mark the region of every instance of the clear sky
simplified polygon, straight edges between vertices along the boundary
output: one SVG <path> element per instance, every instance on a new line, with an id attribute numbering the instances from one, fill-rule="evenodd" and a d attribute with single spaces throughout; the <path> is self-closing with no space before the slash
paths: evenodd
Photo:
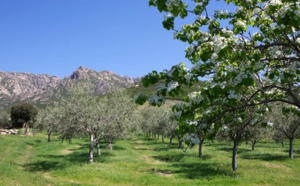
<path id="1" fill-rule="evenodd" d="M 162 26 L 163 14 L 159 13 L 156 8 L 148 6 L 148 0 L 0 0 L 0 70 L 8 72 L 27 72 L 37 74 L 48 74 L 63 77 L 70 74 L 80 66 L 88 67 L 97 71 L 107 70 L 111 70 L 119 75 L 133 77 L 142 76 L 153 70 L 161 71 L 181 62 L 186 61 L 184 51 L 187 46 L 187 44 L 174 40 L 172 31 L 165 30 Z"/>

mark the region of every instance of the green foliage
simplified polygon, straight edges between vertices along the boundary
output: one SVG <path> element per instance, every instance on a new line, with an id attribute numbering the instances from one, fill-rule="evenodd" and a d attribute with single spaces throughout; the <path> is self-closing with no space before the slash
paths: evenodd
<path id="1" fill-rule="evenodd" d="M 183 85 L 191 86 L 197 83 L 202 78 L 206 78 L 207 82 L 195 91 L 188 92 L 183 103 L 175 105 L 173 110 L 176 114 L 178 121 L 185 123 L 195 122 L 204 123 L 206 127 L 200 129 L 204 132 L 211 128 L 214 134 L 221 129 L 227 128 L 229 135 L 245 133 L 246 125 L 252 120 L 258 119 L 258 115 L 264 116 L 263 108 L 270 107 L 270 102 L 284 102 L 294 107 L 292 112 L 299 113 L 300 107 L 299 87 L 300 81 L 300 57 L 300 27 L 295 25 L 295 22 L 300 22 L 300 5 L 291 0 L 283 1 L 240 1 L 232 0 L 218 1 L 222 6 L 222 10 L 213 10 L 209 8 L 210 0 L 185 2 L 178 0 L 149 0 L 149 5 L 156 7 L 161 12 L 167 13 L 162 24 L 167 30 L 174 30 L 174 38 L 189 44 L 187 48 L 185 57 L 191 62 L 192 68 L 188 69 L 184 63 L 180 63 L 162 72 L 152 72 L 145 76 L 142 80 L 147 87 L 162 82 L 154 93 L 147 101 L 152 105 L 161 106 L 166 96 L 178 96 L 182 89 Z M 251 118 L 244 117 L 247 113 L 248 108 L 256 108 L 261 111 L 255 111 Z M 185 18 L 188 23 L 174 28 L 178 18 Z M 259 126 L 265 125 L 267 119 L 263 117 Z M 183 132 L 191 133 L 184 126 L 179 129 Z M 237 9 L 223 10 L 228 5 Z M 199 131 L 200 124 L 197 124 L 194 131 Z M 234 122 L 239 120 L 243 122 Z"/>
<path id="2" fill-rule="evenodd" d="M 11 126 L 11 122 L 10 117 L 8 113 L 4 111 L 3 111 L 1 112 L 0 113 L 0 128 L 10 128 Z"/>
<path id="3" fill-rule="evenodd" d="M 11 108 L 11 115 L 12 127 L 18 128 L 22 128 L 25 123 L 29 124 L 30 125 L 35 122 L 36 117 L 38 113 L 38 109 L 32 104 L 28 103 L 23 103 L 16 105 Z"/>

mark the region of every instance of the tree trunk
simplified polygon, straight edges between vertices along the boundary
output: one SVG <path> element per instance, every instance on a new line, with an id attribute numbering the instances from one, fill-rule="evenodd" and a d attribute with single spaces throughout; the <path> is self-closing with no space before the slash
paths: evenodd
<path id="1" fill-rule="evenodd" d="M 198 157 L 201 158 L 202 158 L 202 149 L 204 141 L 204 139 L 200 139 L 198 153 Z"/>
<path id="2" fill-rule="evenodd" d="M 25 122 L 23 125 L 23 127 L 25 130 L 24 129 L 24 134 L 27 135 L 28 133 L 28 126 Z"/>
<path id="3" fill-rule="evenodd" d="M 252 147 L 252 151 L 256 150 L 255 149 L 256 141 L 257 143 L 256 139 L 252 140 L 251 139 Z"/>
<path id="4" fill-rule="evenodd" d="M 164 134 L 162 134 L 162 143 L 164 143 Z"/>
<path id="5" fill-rule="evenodd" d="M 172 144 L 172 142 L 173 138 L 171 136 L 170 138 L 170 142 L 168 143 Z"/>
<path id="6" fill-rule="evenodd" d="M 284 148 L 284 140 L 281 141 L 282 148 Z"/>
<path id="7" fill-rule="evenodd" d="M 97 152 L 98 156 L 101 156 L 100 141 L 98 138 L 96 141 Z"/>
<path id="8" fill-rule="evenodd" d="M 92 163 L 93 163 L 93 157 L 94 143 L 94 135 L 92 134 L 90 134 L 90 143 L 89 158 L 89 162 Z"/>
<path id="9" fill-rule="evenodd" d="M 158 141 L 160 139 L 160 135 L 158 131 Z"/>
<path id="10" fill-rule="evenodd" d="M 112 151 L 113 150 L 111 140 L 109 140 L 106 145 L 106 148 L 111 150 Z"/>
<path id="11" fill-rule="evenodd" d="M 48 137 L 48 144 L 51 140 L 51 135 L 52 131 L 48 131 L 47 133 Z"/>
<path id="12" fill-rule="evenodd" d="M 182 146 L 183 140 L 179 139 L 179 141 L 178 139 L 179 143 L 178 147 L 179 149 L 183 147 Z"/>
<path id="13" fill-rule="evenodd" d="M 237 158 L 238 144 L 239 146 L 238 142 L 234 141 L 233 151 L 232 158 L 232 168 L 235 172 L 237 169 Z"/>
<path id="14" fill-rule="evenodd" d="M 291 138 L 289 140 L 289 157 L 293 159 L 293 140 L 295 139 Z"/>

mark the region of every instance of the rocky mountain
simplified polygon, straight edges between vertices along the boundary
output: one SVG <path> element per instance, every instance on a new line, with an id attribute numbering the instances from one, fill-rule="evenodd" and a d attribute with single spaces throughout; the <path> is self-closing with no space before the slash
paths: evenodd
<path id="1" fill-rule="evenodd" d="M 116 74 L 111 71 L 104 71 L 98 72 L 91 69 L 87 68 L 81 66 L 69 76 L 67 76 L 63 79 L 58 77 L 44 74 L 34 75 L 36 74 L 17 72 L 4 72 L 0 71 L 0 109 L 4 109 L 9 106 L 17 103 L 23 101 L 35 102 L 41 104 L 46 104 L 46 103 L 64 96 L 69 87 L 74 83 L 81 81 L 87 81 L 91 82 L 95 85 L 95 89 L 98 94 L 102 94 L 106 92 L 110 87 L 128 87 L 132 86 L 140 80 L 139 78 L 132 78 L 125 76 L 123 77 Z"/>

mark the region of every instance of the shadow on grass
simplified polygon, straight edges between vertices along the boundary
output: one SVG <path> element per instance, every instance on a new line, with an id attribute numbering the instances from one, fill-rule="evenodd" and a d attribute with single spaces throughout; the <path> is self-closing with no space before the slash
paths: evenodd
<path id="1" fill-rule="evenodd" d="M 177 147 L 179 146 L 177 145 L 170 145 L 162 144 L 160 145 L 161 146 L 155 147 L 152 149 L 155 151 L 159 151 L 157 152 L 163 151 L 167 151 L 173 149 L 181 149 Z M 162 147 L 161 145 L 165 145 Z"/>
<path id="2" fill-rule="evenodd" d="M 289 159 L 288 154 L 286 155 L 265 153 L 263 154 L 250 154 L 240 155 L 239 157 L 243 159 L 257 160 L 272 161 L 282 161 L 287 160 Z"/>
<path id="3" fill-rule="evenodd" d="M 209 180 L 214 178 L 216 176 L 223 176 L 236 177 L 238 173 L 232 171 L 226 170 L 222 168 L 222 165 L 215 163 L 208 162 L 210 163 L 208 163 L 204 162 L 201 162 L 197 163 L 177 163 L 172 165 L 178 169 L 172 172 L 182 176 L 189 179 L 203 179 L 204 177 Z"/>
<path id="4" fill-rule="evenodd" d="M 223 151 L 232 152 L 233 147 L 220 147 L 222 148 L 217 148 L 218 150 Z M 243 153 L 251 152 L 252 150 L 251 149 L 239 148 L 238 149 L 238 154 Z"/>
<path id="5" fill-rule="evenodd" d="M 159 161 L 170 162 L 177 162 L 181 160 L 181 159 L 185 157 L 185 155 L 183 154 L 178 154 L 174 155 L 163 155 L 153 156 L 153 158 Z"/>
<path id="6" fill-rule="evenodd" d="M 300 150 L 294 150 L 296 149 L 293 150 L 294 156 L 296 154 L 300 154 Z M 289 150 L 287 149 L 283 151 L 288 154 L 289 152 Z"/>
<path id="7" fill-rule="evenodd" d="M 21 165 L 25 170 L 30 172 L 43 171 L 53 171 L 61 169 L 63 169 L 74 166 L 81 166 L 89 163 L 89 144 L 79 144 L 78 142 L 78 148 L 73 148 L 65 149 L 66 151 L 65 153 L 63 149 L 60 153 L 58 150 L 58 154 L 43 154 L 37 155 L 37 160 L 33 162 Z M 113 151 L 109 151 L 108 149 L 105 149 L 105 144 L 101 145 L 101 156 L 98 156 L 96 147 L 95 149 L 94 147 L 94 162 L 99 163 L 104 163 L 111 162 L 111 157 L 115 155 L 114 154 L 113 152 L 114 150 L 124 150 L 126 149 L 116 146 L 114 147 Z M 34 142 L 32 143 L 27 143 L 27 145 L 36 146 L 38 142 Z M 52 144 L 55 145 L 57 144 Z"/>
<path id="8" fill-rule="evenodd" d="M 231 166 L 229 166 L 217 163 L 213 163 L 208 160 L 212 158 L 210 155 L 205 155 L 201 158 L 199 158 L 199 162 L 197 163 L 193 162 L 189 163 L 179 162 L 187 155 L 183 154 L 178 154 L 174 155 L 167 155 L 151 156 L 155 159 L 159 161 L 163 161 L 169 163 L 171 167 L 175 168 L 177 170 L 170 169 L 166 170 L 153 168 L 149 171 L 151 172 L 169 174 L 176 174 L 185 178 L 192 179 L 202 179 L 204 178 L 209 180 L 214 178 L 216 176 L 225 176 L 234 177 L 238 176 L 236 172 L 231 171 L 227 168 Z"/>
<path id="9" fill-rule="evenodd" d="M 126 150 L 126 148 L 118 146 L 113 144 L 113 150 Z"/>
<path id="10" fill-rule="evenodd" d="M 23 166 L 25 170 L 31 172 L 44 171 L 57 170 L 66 168 L 66 165 L 64 163 L 57 161 L 36 161 L 38 162 L 30 163 L 26 164 Z"/>

